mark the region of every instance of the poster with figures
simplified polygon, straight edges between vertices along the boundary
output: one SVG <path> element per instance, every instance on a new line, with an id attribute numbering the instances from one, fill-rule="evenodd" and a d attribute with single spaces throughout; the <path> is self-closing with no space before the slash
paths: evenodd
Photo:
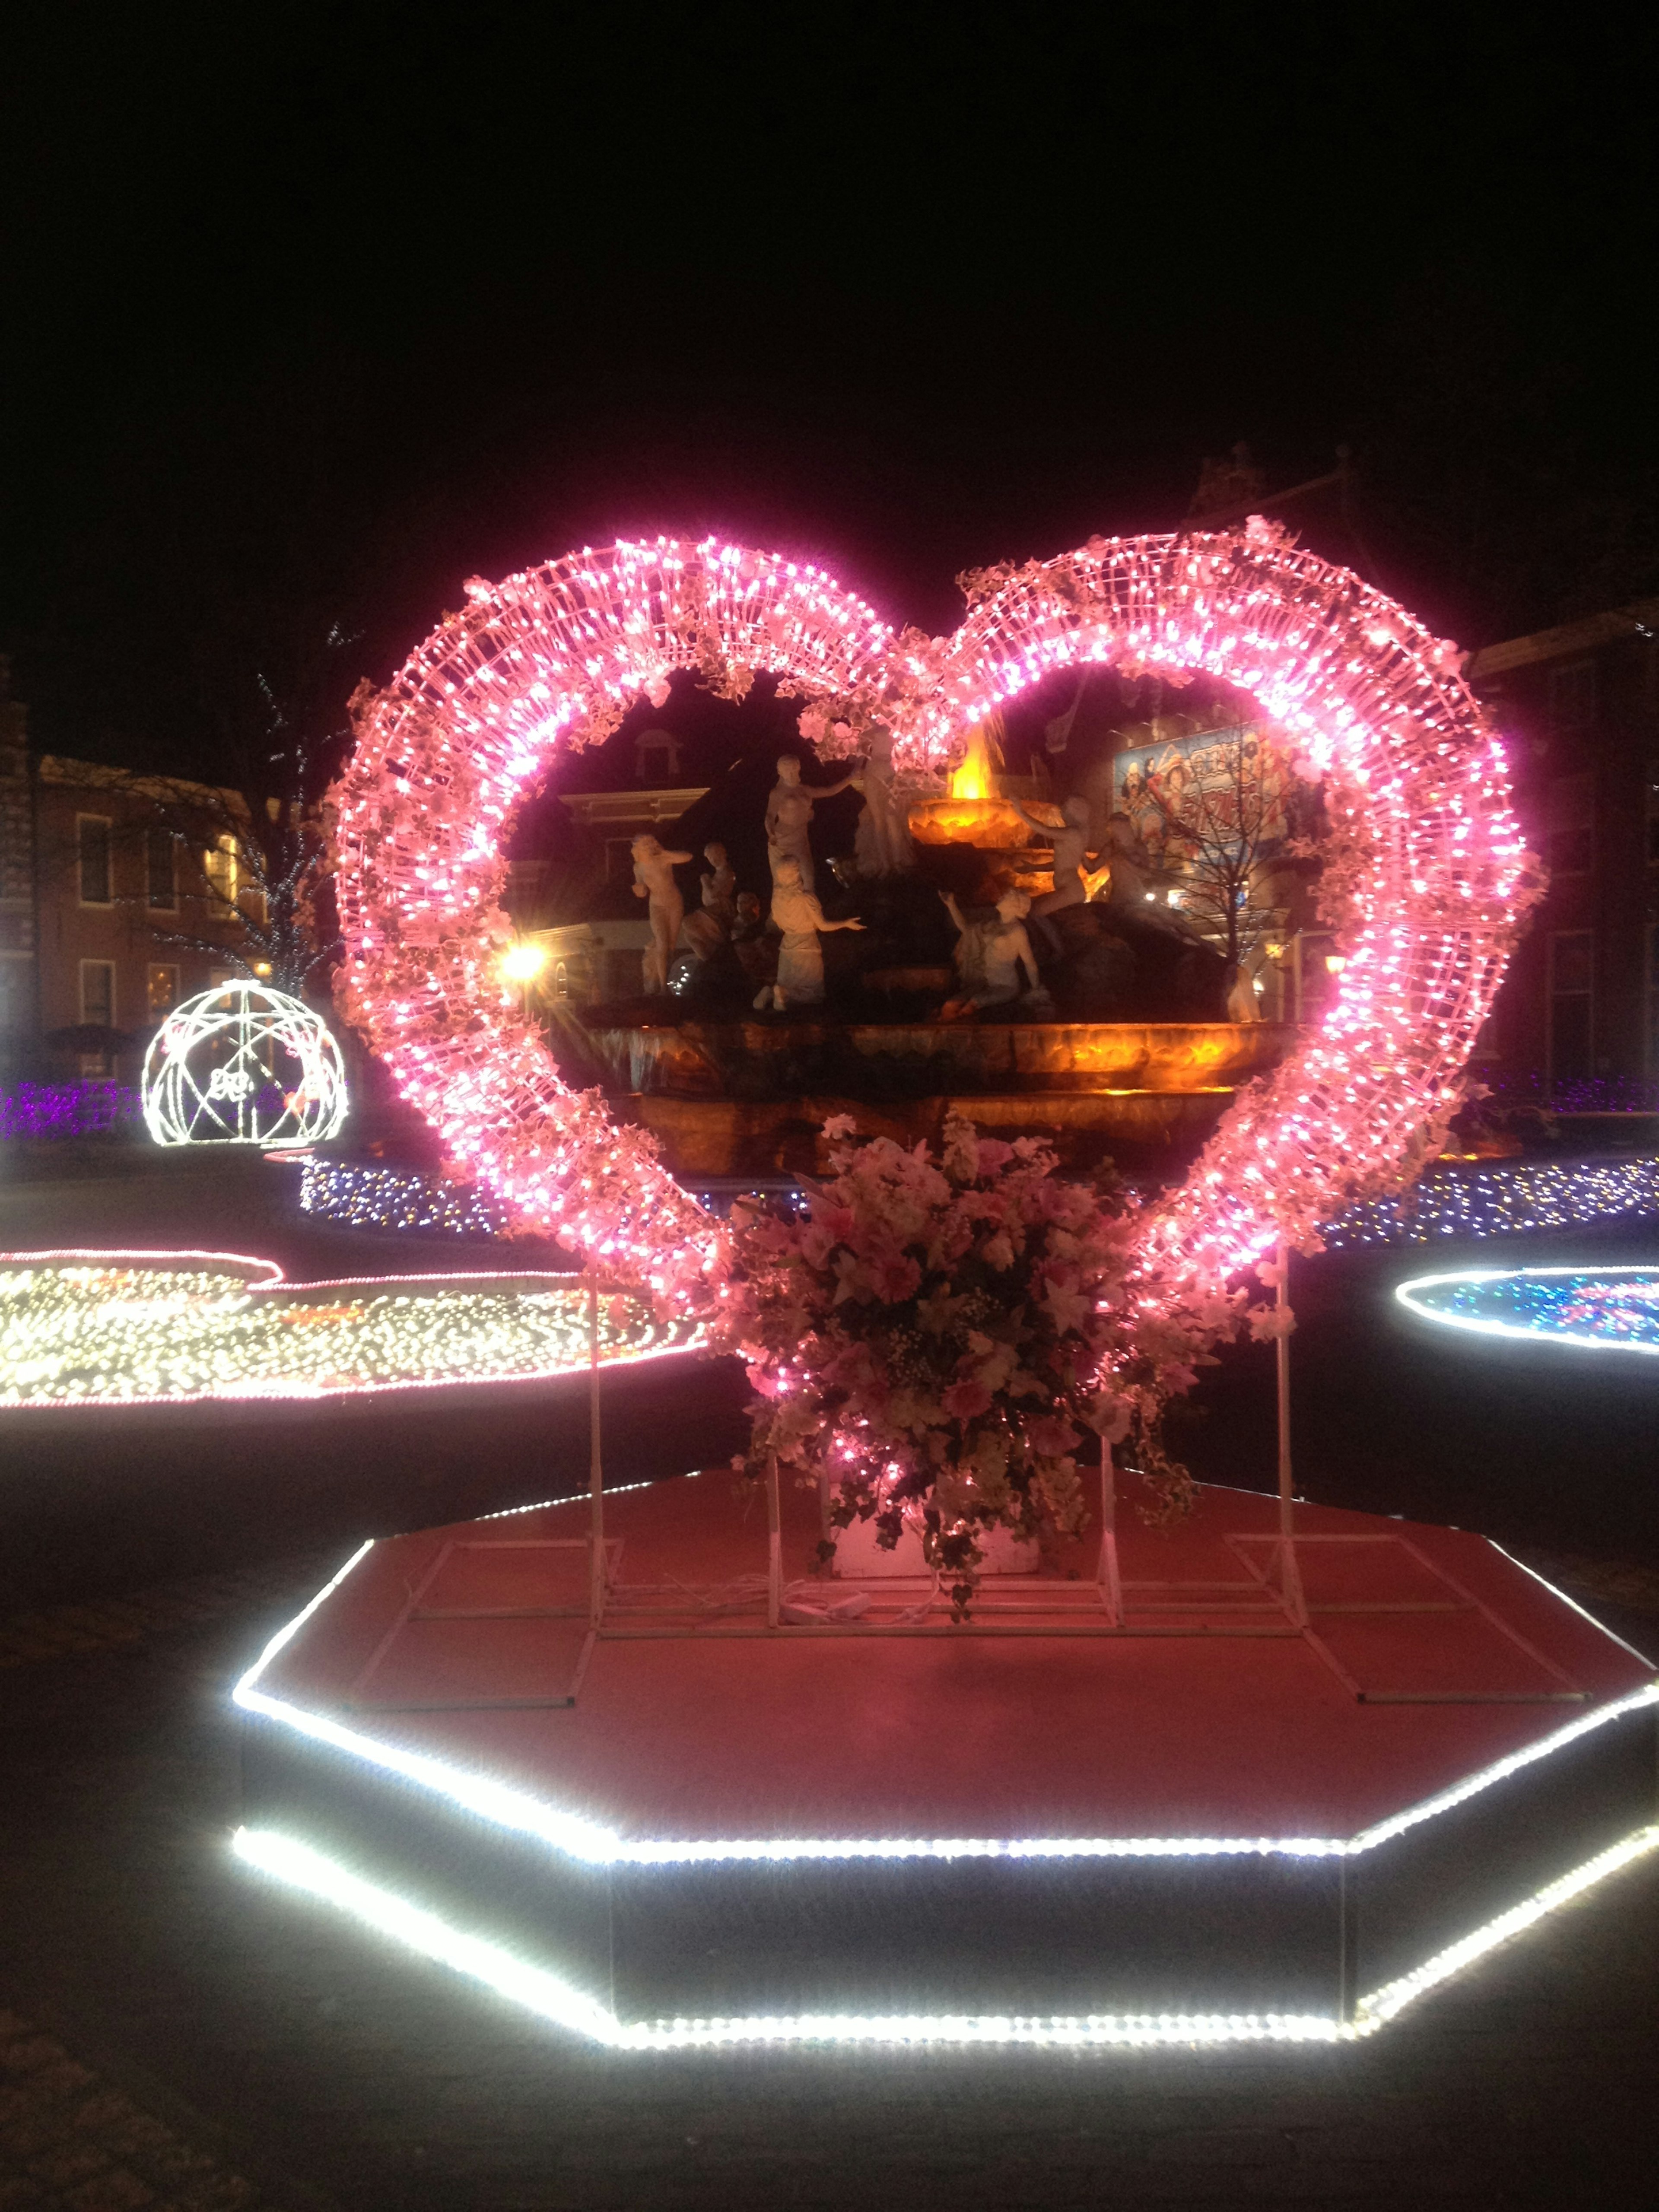
<path id="1" fill-rule="evenodd" d="M 1141 846 L 1155 866 L 1175 868 L 1191 860 L 1200 843 L 1211 849 L 1233 837 L 1262 860 L 1276 855 L 1295 833 L 1300 788 L 1280 753 L 1255 726 L 1231 726 L 1118 751 L 1112 769 L 1113 808 L 1127 816 Z M 1194 836 L 1182 836 L 1182 823 L 1190 824 Z"/>

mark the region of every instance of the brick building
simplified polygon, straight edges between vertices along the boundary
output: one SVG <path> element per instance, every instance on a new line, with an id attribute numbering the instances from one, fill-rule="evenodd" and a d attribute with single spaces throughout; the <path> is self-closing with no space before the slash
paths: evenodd
<path id="1" fill-rule="evenodd" d="M 0 1079 L 132 1073 L 161 1015 L 177 1001 L 232 975 L 236 925 L 222 908 L 239 897 L 237 840 L 221 828 L 227 811 L 246 818 L 246 804 L 238 794 L 28 750 L 25 707 L 9 698 L 4 664 L 0 661 Z M 226 956 L 160 941 L 176 930 L 223 941 Z"/>
<path id="2" fill-rule="evenodd" d="M 1565 1105 L 1636 1105 L 1659 1090 L 1659 599 L 1490 646 L 1474 656 L 1468 673 L 1509 744 L 1518 810 L 1530 843 L 1548 866 L 1551 885 L 1503 989 L 1486 1043 L 1510 1083 Z"/>

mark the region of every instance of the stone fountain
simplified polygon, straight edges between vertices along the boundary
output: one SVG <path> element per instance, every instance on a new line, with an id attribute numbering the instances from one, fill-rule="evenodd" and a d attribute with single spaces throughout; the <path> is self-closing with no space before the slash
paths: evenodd
<path id="1" fill-rule="evenodd" d="M 1039 780 L 1001 775 L 979 730 L 945 793 L 909 803 L 909 851 L 877 874 L 832 855 L 816 872 L 828 928 L 857 915 L 863 930 L 824 939 L 825 1000 L 757 1017 L 752 1005 L 768 941 L 753 928 L 715 957 L 683 963 L 674 992 L 646 1002 L 564 1011 L 556 1048 L 570 1074 L 601 1083 L 618 1108 L 659 1136 L 671 1166 L 687 1179 L 815 1171 L 825 1121 L 844 1112 L 870 1133 L 936 1141 L 947 1113 L 963 1113 L 991 1134 L 1049 1133 L 1069 1164 L 1085 1169 L 1109 1156 L 1128 1168 L 1174 1173 L 1185 1165 L 1239 1085 L 1276 1063 L 1291 1033 L 1279 1025 L 1224 1020 L 1220 957 L 1195 936 L 1111 897 L 1111 868 L 1100 855 L 1057 884 L 1052 836 L 1066 837 L 1066 816 Z M 1036 903 L 1030 932 L 1042 967 L 1041 988 L 1019 1003 L 948 1022 L 940 1015 L 960 981 L 951 963 L 957 941 L 944 894 L 969 916 L 988 917 L 1011 890 Z M 878 842 L 864 834 L 857 851 L 867 856 Z M 1082 843 L 1074 804 L 1072 851 Z M 892 803 L 886 780 L 876 803 Z"/>

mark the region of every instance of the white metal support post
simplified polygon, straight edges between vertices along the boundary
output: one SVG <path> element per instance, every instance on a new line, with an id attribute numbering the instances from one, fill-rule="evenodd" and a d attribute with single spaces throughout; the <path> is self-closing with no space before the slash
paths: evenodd
<path id="1" fill-rule="evenodd" d="M 1281 1328 L 1276 1340 L 1278 1436 L 1278 1522 L 1277 1563 L 1280 1595 L 1289 1614 L 1297 1627 L 1306 1627 L 1308 1618 L 1294 1540 L 1293 1503 L 1294 1494 L 1291 1459 L 1289 1317 L 1289 1246 L 1282 1237 L 1278 1243 L 1276 1304 Z"/>
<path id="2" fill-rule="evenodd" d="M 776 1454 L 768 1455 L 766 1480 L 769 1548 L 767 1591 L 767 1620 L 769 1628 L 776 1629 L 781 1625 L 781 1509 Z"/>
<path id="3" fill-rule="evenodd" d="M 1124 1620 L 1115 1530 L 1115 1469 L 1111 1445 L 1103 1433 L 1100 1441 L 1100 1487 L 1101 1546 L 1097 1574 L 1102 1607 L 1111 1626 L 1121 1626 Z"/>
<path id="4" fill-rule="evenodd" d="M 602 1622 L 605 1601 L 605 1561 L 604 1523 L 599 1322 L 599 1285 L 597 1269 L 590 1264 L 588 1279 L 590 1452 L 589 1628 L 597 1631 Z"/>

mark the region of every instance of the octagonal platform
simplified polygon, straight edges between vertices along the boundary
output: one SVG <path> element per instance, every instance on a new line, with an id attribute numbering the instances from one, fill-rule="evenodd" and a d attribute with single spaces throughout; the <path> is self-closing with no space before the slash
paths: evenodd
<path id="1" fill-rule="evenodd" d="M 1309 1626 L 1289 1617 L 1268 1583 L 1273 1502 L 1210 1487 L 1173 1538 L 1122 1517 L 1121 1609 L 1103 1604 L 1096 1543 L 1051 1554 L 1040 1574 L 988 1585 L 975 1626 L 950 1626 L 924 1583 L 812 1580 L 816 1501 L 784 1498 L 784 1625 L 768 1627 L 765 1512 L 720 1473 L 608 1496 L 603 1620 L 592 1630 L 584 1508 L 544 1507 L 367 1546 L 246 1677 L 244 1856 L 584 2032 L 623 2047 L 821 2035 L 1105 2042 L 1265 2035 L 1338 2039 L 1365 2032 L 1514 1927 L 1656 1843 L 1654 1669 L 1584 1613 L 1478 1535 L 1303 1505 L 1296 1517 Z"/>

